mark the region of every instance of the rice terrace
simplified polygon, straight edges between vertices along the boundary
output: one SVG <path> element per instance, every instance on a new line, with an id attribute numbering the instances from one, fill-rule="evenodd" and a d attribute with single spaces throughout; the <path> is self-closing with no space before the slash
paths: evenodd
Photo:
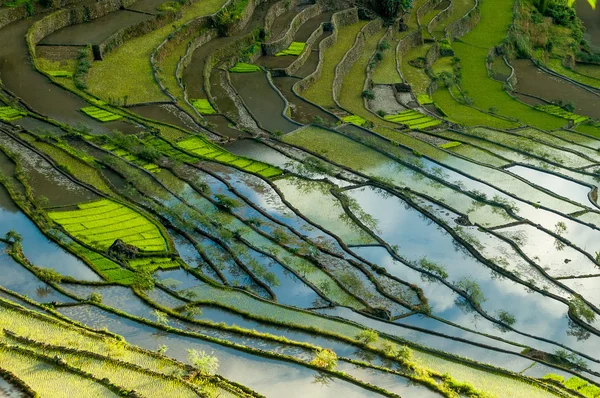
<path id="1" fill-rule="evenodd" d="M 600 4 L 595 0 L 0 0 L 0 397 L 86 398 L 107 397 L 165 398 L 198 397 L 356 398 L 360 397 L 447 398 L 600 398 Z"/>

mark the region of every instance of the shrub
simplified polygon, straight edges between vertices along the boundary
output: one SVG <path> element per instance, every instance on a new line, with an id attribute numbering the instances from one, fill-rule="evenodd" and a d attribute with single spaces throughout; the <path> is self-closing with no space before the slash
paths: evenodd
<path id="1" fill-rule="evenodd" d="M 386 40 L 384 40 L 379 43 L 378 48 L 379 51 L 385 51 L 391 48 L 390 43 Z"/>
<path id="2" fill-rule="evenodd" d="M 200 373 L 204 375 L 214 375 L 218 371 L 219 365 L 219 361 L 217 357 L 208 354 L 203 351 L 201 351 L 190 349 L 188 352 L 188 360 L 190 364 L 197 368 Z"/>
<path id="3" fill-rule="evenodd" d="M 88 299 L 90 302 L 99 304 L 102 303 L 103 298 L 102 294 L 95 292 L 94 292 L 89 295 Z"/>
<path id="4" fill-rule="evenodd" d="M 324 369 L 331 370 L 335 369 L 337 365 L 338 361 L 337 355 L 334 351 L 327 349 L 323 349 L 315 352 L 315 356 L 311 362 L 314 365 Z"/>
<path id="5" fill-rule="evenodd" d="M 379 336 L 377 332 L 373 330 L 364 330 L 362 331 L 356 335 L 356 339 L 365 344 L 369 344 L 374 343 L 379 340 Z"/>
<path id="6" fill-rule="evenodd" d="M 457 287 L 462 290 L 468 295 L 475 305 L 479 306 L 487 300 L 485 297 L 483 292 L 478 284 L 472 279 L 468 277 L 464 277 L 456 283 Z"/>
<path id="7" fill-rule="evenodd" d="M 372 90 L 368 89 L 366 90 L 364 90 L 361 94 L 362 98 L 365 98 L 369 100 L 373 100 L 375 97 L 375 96 Z"/>
<path id="8" fill-rule="evenodd" d="M 512 326 L 516 321 L 515 317 L 511 314 L 508 312 L 504 310 L 498 310 L 496 314 L 499 319 L 504 323 L 510 326 Z"/>
<path id="9" fill-rule="evenodd" d="M 424 257 L 419 260 L 419 263 L 420 267 L 433 273 L 439 276 L 444 279 L 448 278 L 448 274 L 443 266 L 439 265 L 434 262 L 429 260 L 425 257 Z"/>

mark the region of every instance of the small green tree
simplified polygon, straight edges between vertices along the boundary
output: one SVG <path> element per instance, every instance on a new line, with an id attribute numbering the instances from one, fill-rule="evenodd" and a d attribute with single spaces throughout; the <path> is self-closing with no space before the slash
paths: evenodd
<path id="1" fill-rule="evenodd" d="M 154 310 L 153 313 L 157 323 L 164 325 L 168 325 L 169 323 L 169 319 L 167 314 L 163 312 L 158 310 Z"/>
<path id="2" fill-rule="evenodd" d="M 335 369 L 338 361 L 337 354 L 333 351 L 329 349 L 323 349 L 315 352 L 315 356 L 311 362 L 314 365 L 324 369 L 331 370 Z"/>
<path id="3" fill-rule="evenodd" d="M 22 237 L 20 233 L 13 229 L 10 229 L 5 235 L 5 239 L 12 243 L 18 243 L 22 241 Z"/>
<path id="4" fill-rule="evenodd" d="M 464 277 L 456 283 L 456 287 L 462 290 L 468 295 L 475 305 L 479 306 L 487 300 L 482 290 L 478 284 L 472 278 Z"/>
<path id="5" fill-rule="evenodd" d="M 369 344 L 374 343 L 379 340 L 379 336 L 377 332 L 373 330 L 364 330 L 362 331 L 356 335 L 356 339 L 365 344 Z"/>
<path id="6" fill-rule="evenodd" d="M 188 360 L 190 364 L 197 368 L 200 373 L 204 375 L 214 375 L 218 371 L 219 365 L 219 361 L 217 357 L 206 353 L 204 351 L 200 351 L 191 349 L 188 352 Z"/>
<path id="7" fill-rule="evenodd" d="M 168 349 L 168 346 L 163 344 L 157 350 L 158 353 L 162 355 L 165 355 Z"/>
<path id="8" fill-rule="evenodd" d="M 88 300 L 93 303 L 98 303 L 98 304 L 102 303 L 103 298 L 102 294 L 95 292 L 94 292 L 89 295 Z"/>

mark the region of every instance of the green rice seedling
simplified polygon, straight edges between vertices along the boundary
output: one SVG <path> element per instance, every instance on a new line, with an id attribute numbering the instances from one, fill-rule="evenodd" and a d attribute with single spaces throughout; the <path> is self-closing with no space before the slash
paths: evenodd
<path id="1" fill-rule="evenodd" d="M 345 122 L 350 123 L 360 126 L 364 126 L 367 124 L 367 120 L 357 115 L 349 115 L 351 116 L 346 116 L 341 119 Z"/>
<path id="2" fill-rule="evenodd" d="M 454 141 L 443 144 L 437 146 L 444 149 L 449 149 L 457 147 L 461 145 L 463 145 L 459 142 Z"/>
<path id="3" fill-rule="evenodd" d="M 307 43 L 301 42 L 292 42 L 288 48 L 275 54 L 277 56 L 284 56 L 288 55 L 299 56 L 304 51 L 306 44 Z"/>
<path id="4" fill-rule="evenodd" d="M 571 120 L 576 124 L 584 122 L 588 120 L 589 118 L 585 116 L 580 115 L 567 111 L 560 107 L 556 105 L 541 105 L 536 107 L 536 109 L 540 110 L 547 113 L 557 116 L 564 119 Z"/>
<path id="5" fill-rule="evenodd" d="M 216 113 L 215 109 L 213 108 L 208 99 L 192 99 L 191 102 L 195 109 L 201 114 L 211 115 Z"/>
<path id="6" fill-rule="evenodd" d="M 262 162 L 255 161 L 232 154 L 228 152 L 216 145 L 199 136 L 195 136 L 179 141 L 176 145 L 183 149 L 203 158 L 210 159 L 241 168 L 250 172 L 257 172 L 257 170 L 265 170 L 270 169 L 269 176 L 275 176 L 281 174 L 281 170 Z M 175 154 L 173 155 L 177 157 L 179 155 Z"/>
<path id="7" fill-rule="evenodd" d="M 262 70 L 259 66 L 251 64 L 241 62 L 237 62 L 233 67 L 229 69 L 229 72 L 236 73 L 251 73 L 256 72 Z"/>
<path id="8" fill-rule="evenodd" d="M 118 115 L 95 106 L 88 106 L 90 107 L 85 107 L 81 109 L 82 112 L 91 117 L 102 122 L 106 122 L 115 121 L 120 119 L 123 117 L 120 115 Z"/>
<path id="9" fill-rule="evenodd" d="M 417 97 L 417 101 L 422 105 L 426 105 L 433 104 L 433 99 L 427 94 L 418 94 Z"/>
<path id="10" fill-rule="evenodd" d="M 10 107 L 0 107 L 0 120 L 1 120 L 5 122 L 11 122 L 19 119 L 22 117 L 27 115 L 27 113 L 18 109 L 17 109 Z"/>
<path id="11" fill-rule="evenodd" d="M 101 250 L 106 250 L 116 239 L 122 239 L 125 243 L 132 244 L 145 251 L 166 251 L 165 242 L 157 226 L 140 214 L 129 208 L 118 203 L 103 198 L 98 204 L 88 203 L 84 204 L 85 208 L 72 211 L 57 211 L 48 213 L 51 218 L 60 225 L 69 233 L 84 243 Z M 148 233 L 144 237 L 141 233 Z"/>
<path id="12" fill-rule="evenodd" d="M 54 70 L 56 71 L 47 71 L 48 74 L 53 77 L 64 77 L 71 78 L 73 77 L 73 73 L 68 71 L 58 70 Z"/>

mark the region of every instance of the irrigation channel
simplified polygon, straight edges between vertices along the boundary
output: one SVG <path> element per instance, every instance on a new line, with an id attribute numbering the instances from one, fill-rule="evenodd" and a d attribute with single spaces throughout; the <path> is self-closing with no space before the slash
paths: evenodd
<path id="1" fill-rule="evenodd" d="M 600 15 L 593 0 L 413 0 L 410 8 L 390 11 L 389 4 L 343 0 L 118 0 L 76 1 L 0 0 L 0 397 L 16 397 L 421 397 L 474 398 L 600 397 Z"/>

